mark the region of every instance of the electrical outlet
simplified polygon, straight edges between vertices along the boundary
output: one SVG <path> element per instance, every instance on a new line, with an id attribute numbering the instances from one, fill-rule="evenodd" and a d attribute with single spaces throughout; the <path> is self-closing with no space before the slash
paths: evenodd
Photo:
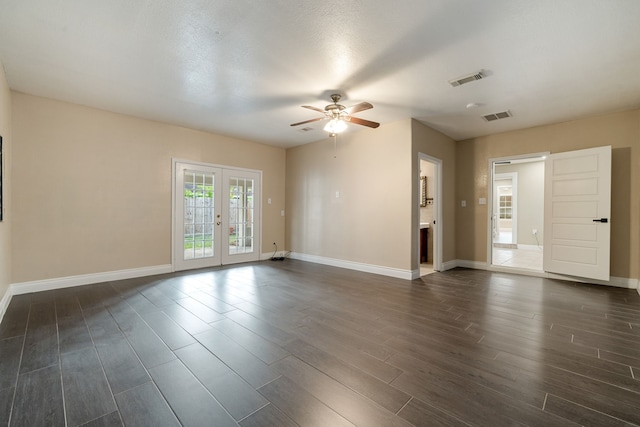
<path id="1" fill-rule="evenodd" d="M 533 228 L 532 231 L 532 235 L 537 235 L 538 231 L 537 229 Z"/>

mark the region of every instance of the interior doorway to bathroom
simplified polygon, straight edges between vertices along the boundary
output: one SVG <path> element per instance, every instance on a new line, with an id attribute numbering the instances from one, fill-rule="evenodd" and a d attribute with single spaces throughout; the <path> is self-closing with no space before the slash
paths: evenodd
<path id="1" fill-rule="evenodd" d="M 439 271 L 441 267 L 442 235 L 442 205 L 441 201 L 442 185 L 442 163 L 439 159 L 420 153 L 419 158 L 420 181 L 419 190 L 419 224 L 418 235 L 419 249 L 418 253 L 420 277 Z"/>

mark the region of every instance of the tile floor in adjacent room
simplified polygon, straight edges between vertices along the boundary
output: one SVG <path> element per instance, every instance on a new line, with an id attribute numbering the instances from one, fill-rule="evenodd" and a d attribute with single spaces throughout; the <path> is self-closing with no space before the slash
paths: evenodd
<path id="1" fill-rule="evenodd" d="M 543 269 L 543 249 L 541 246 L 527 245 L 518 245 L 518 249 L 493 247 L 492 261 L 493 265 L 542 271 Z"/>
<path id="2" fill-rule="evenodd" d="M 420 269 L 420 275 L 421 277 L 432 273 L 434 272 L 433 265 L 434 264 L 428 263 L 421 263 L 419 267 Z"/>

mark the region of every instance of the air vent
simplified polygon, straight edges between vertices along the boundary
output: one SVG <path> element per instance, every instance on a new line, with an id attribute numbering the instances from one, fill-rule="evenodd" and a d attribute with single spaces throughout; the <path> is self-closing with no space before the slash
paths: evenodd
<path id="1" fill-rule="evenodd" d="M 485 121 L 489 122 L 510 117 L 512 117 L 512 114 L 507 109 L 507 111 L 496 113 L 481 116 Z"/>
<path id="2" fill-rule="evenodd" d="M 452 80 L 449 80 L 449 83 L 454 87 L 456 87 L 470 82 L 479 80 L 484 78 L 487 77 L 486 73 L 482 70 L 478 71 L 478 72 Z"/>

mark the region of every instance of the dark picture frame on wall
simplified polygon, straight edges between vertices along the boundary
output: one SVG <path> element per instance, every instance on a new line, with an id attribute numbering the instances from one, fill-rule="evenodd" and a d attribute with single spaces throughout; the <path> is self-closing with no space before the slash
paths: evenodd
<path id="1" fill-rule="evenodd" d="M 3 180 L 3 170 L 4 166 L 3 157 L 3 152 L 2 137 L 0 134 L 0 221 L 4 220 L 3 219 L 3 184 L 2 186 Z"/>

